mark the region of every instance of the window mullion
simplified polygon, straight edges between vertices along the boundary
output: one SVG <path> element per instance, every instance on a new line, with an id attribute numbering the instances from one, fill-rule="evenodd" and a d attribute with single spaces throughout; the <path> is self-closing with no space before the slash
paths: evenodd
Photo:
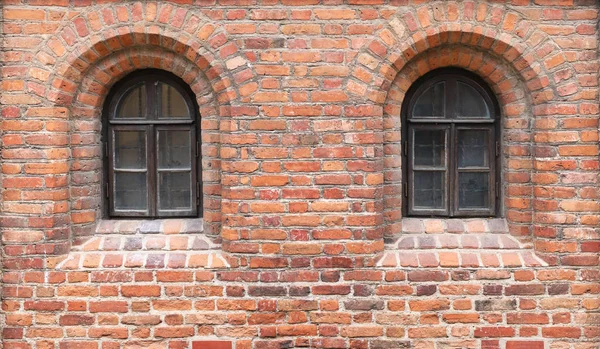
<path id="1" fill-rule="evenodd" d="M 455 124 L 451 123 L 449 131 L 449 142 L 447 170 L 447 187 L 448 213 L 450 217 L 455 216 L 457 204 L 457 183 L 456 183 L 458 176 L 457 172 L 458 168 L 456 158 L 457 152 L 456 148 L 457 146 L 456 133 L 457 135 Z"/>
<path id="2" fill-rule="evenodd" d="M 449 142 L 447 170 L 447 193 L 448 216 L 452 217 L 455 216 L 457 204 L 456 180 L 458 168 L 455 159 L 457 153 L 456 148 L 457 144 L 456 139 L 456 128 L 454 123 L 451 123 L 449 130 Z M 456 119 L 456 113 L 457 105 L 456 87 L 457 83 L 455 78 L 451 77 L 450 76 L 446 82 L 446 89 L 445 98 L 446 102 L 445 117 L 448 119 Z"/>
<path id="3" fill-rule="evenodd" d="M 408 146 L 410 147 L 408 151 L 409 157 L 407 163 L 408 166 L 407 171 L 408 178 L 406 183 L 409 185 L 408 192 L 408 196 L 407 200 L 409 200 L 408 204 L 409 210 L 411 213 L 414 209 L 414 199 L 415 187 L 413 161 L 414 163 L 414 144 L 413 129 L 412 125 L 408 127 Z"/>
<path id="4" fill-rule="evenodd" d="M 158 103 L 157 86 L 158 81 L 155 79 L 151 79 L 146 82 L 147 88 L 147 106 L 149 113 L 147 119 L 154 120 L 158 120 Z"/>
<path id="5" fill-rule="evenodd" d="M 149 145 L 147 148 L 148 178 L 148 195 L 150 216 L 156 217 L 157 215 L 156 203 L 157 199 L 157 175 L 156 171 L 157 153 L 157 147 L 155 133 L 155 129 L 154 125 L 147 125 L 146 128 L 148 136 Z"/>
<path id="6" fill-rule="evenodd" d="M 499 190 L 497 184 L 498 178 L 496 178 L 496 165 L 500 154 L 496 149 L 496 132 L 495 127 L 491 127 L 489 134 L 489 169 L 490 167 L 489 176 L 489 200 L 488 204 L 490 211 L 491 216 L 496 213 L 497 192 L 495 191 Z"/>
<path id="7" fill-rule="evenodd" d="M 192 200 L 191 205 L 193 214 L 196 215 L 199 209 L 198 204 L 199 204 L 202 193 L 200 193 L 201 188 L 201 183 L 199 179 L 197 166 L 197 162 L 200 157 L 200 152 L 201 150 L 197 140 L 196 128 L 193 125 L 190 129 L 191 135 L 191 146 L 193 151 L 190 152 L 191 160 L 191 167 L 192 171 L 191 178 L 191 190 Z"/>
<path id="8" fill-rule="evenodd" d="M 445 99 L 445 109 L 444 114 L 446 119 L 456 119 L 457 111 L 457 102 L 458 104 L 457 97 L 457 80 L 451 76 L 446 82 Z"/>

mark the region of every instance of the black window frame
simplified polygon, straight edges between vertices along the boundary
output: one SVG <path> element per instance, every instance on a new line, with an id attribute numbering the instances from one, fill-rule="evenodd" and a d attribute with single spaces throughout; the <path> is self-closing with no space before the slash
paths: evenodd
<path id="1" fill-rule="evenodd" d="M 401 109 L 402 167 L 403 204 L 402 206 L 403 216 L 418 217 L 460 218 L 479 217 L 497 217 L 500 213 L 501 146 L 500 141 L 500 110 L 498 102 L 489 86 L 478 75 L 462 69 L 453 67 L 436 69 L 426 74 L 415 81 L 406 93 Z M 413 129 L 447 129 L 448 135 L 446 139 L 447 147 L 446 155 L 445 192 L 445 207 L 441 209 L 430 208 L 426 209 L 414 208 L 414 171 L 413 164 L 414 154 Z M 489 167 L 488 186 L 489 184 L 488 205 L 485 209 L 459 209 L 458 177 L 458 130 L 474 130 L 477 129 L 489 129 L 489 146 L 488 151 Z M 474 88 L 482 95 L 490 114 L 490 118 L 462 117 L 457 116 L 458 97 L 456 99 L 456 87 L 458 81 L 465 83 Z M 444 116 L 438 117 L 416 117 L 412 115 L 413 108 L 417 100 L 426 89 L 441 81 L 445 81 L 444 91 L 445 95 Z M 453 93 L 455 98 L 447 98 Z M 463 169 L 461 172 L 470 172 Z"/>
<path id="2" fill-rule="evenodd" d="M 103 189 L 105 200 L 105 215 L 110 218 L 160 219 L 165 218 L 191 218 L 202 217 L 202 201 L 201 136 L 199 107 L 190 86 L 177 76 L 169 72 L 157 69 L 142 69 L 129 74 L 116 83 L 111 89 L 104 104 L 102 113 L 103 171 Z M 115 130 L 144 130 L 146 135 L 146 156 L 148 200 L 147 210 L 119 210 L 115 209 L 114 180 L 114 142 L 113 135 Z M 158 206 L 159 202 L 158 176 L 159 170 L 158 162 L 159 146 L 157 139 L 159 130 L 190 130 L 190 164 L 191 178 L 190 182 L 191 206 L 190 210 L 159 210 Z M 160 118 L 161 108 L 161 100 L 157 90 L 158 83 L 166 84 L 174 88 L 184 99 L 190 116 L 189 118 Z M 146 85 L 146 118 L 116 118 L 117 109 L 121 101 L 131 89 L 142 83 Z"/>

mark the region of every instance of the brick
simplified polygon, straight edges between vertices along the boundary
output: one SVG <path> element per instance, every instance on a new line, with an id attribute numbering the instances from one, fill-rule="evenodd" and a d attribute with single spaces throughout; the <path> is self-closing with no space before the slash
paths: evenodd
<path id="1" fill-rule="evenodd" d="M 62 326 L 83 326 L 81 325 L 88 326 L 94 324 L 95 320 L 93 316 L 79 315 L 62 315 L 59 319 L 59 324 Z"/>
<path id="2" fill-rule="evenodd" d="M 46 16 L 46 12 L 40 9 L 13 9 L 9 8 L 4 10 L 3 17 L 7 20 L 44 20 Z"/>
<path id="3" fill-rule="evenodd" d="M 543 349 L 544 347 L 544 342 L 542 341 L 526 341 L 508 340 L 506 343 L 506 349 Z"/>
<path id="4" fill-rule="evenodd" d="M 508 327 L 481 327 L 475 329 L 474 337 L 513 337 L 515 333 L 515 329 Z"/>
<path id="5" fill-rule="evenodd" d="M 383 328 L 379 327 L 367 326 L 348 326 L 342 328 L 341 335 L 345 337 L 355 338 L 356 337 L 378 337 L 383 335 Z"/>
<path id="6" fill-rule="evenodd" d="M 143 286 L 139 285 L 122 285 L 121 288 L 121 292 L 123 296 L 128 297 L 154 297 L 159 296 L 161 291 L 161 287 L 156 285 L 147 285 Z"/>
<path id="7" fill-rule="evenodd" d="M 576 327 L 561 327 L 556 326 L 552 327 L 542 328 L 542 336 L 549 338 L 579 338 L 581 335 L 581 329 Z"/>
<path id="8" fill-rule="evenodd" d="M 200 341 L 193 341 L 192 344 L 192 349 L 232 349 L 232 342 L 230 341 L 211 341 L 204 340 Z"/>

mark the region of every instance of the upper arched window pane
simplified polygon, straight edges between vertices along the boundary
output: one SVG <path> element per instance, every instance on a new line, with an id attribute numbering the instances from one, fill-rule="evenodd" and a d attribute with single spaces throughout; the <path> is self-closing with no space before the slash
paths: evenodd
<path id="1" fill-rule="evenodd" d="M 413 116 L 422 117 L 444 117 L 445 88 L 445 83 L 441 81 L 425 89 L 419 97 L 418 95 L 412 111 Z"/>
<path id="2" fill-rule="evenodd" d="M 120 119 L 127 118 L 145 118 L 147 115 L 147 99 L 145 83 L 142 82 L 129 88 L 124 94 L 117 107 L 116 118 Z"/>
<path id="3" fill-rule="evenodd" d="M 490 112 L 483 95 L 476 89 L 470 85 L 461 81 L 457 81 L 457 95 L 458 99 L 457 104 L 457 117 L 475 117 L 490 118 Z"/>
<path id="4" fill-rule="evenodd" d="M 159 116 L 159 118 L 190 118 L 190 112 L 186 102 L 181 94 L 174 87 L 162 82 L 159 82 L 158 92 L 160 93 L 161 97 L 160 99 L 161 105 Z"/>
<path id="5" fill-rule="evenodd" d="M 469 118 L 489 119 L 494 118 L 492 99 L 485 87 L 476 81 L 466 76 L 460 74 L 446 73 L 442 73 L 418 84 L 419 87 L 410 94 L 410 100 L 408 118 L 413 119 L 425 118 L 430 119 L 456 119 Z"/>
<path id="6" fill-rule="evenodd" d="M 111 113 L 111 119 L 122 120 L 132 119 L 141 120 L 143 119 L 152 122 L 152 120 L 173 120 L 192 119 L 193 111 L 193 105 L 192 101 L 184 90 L 173 81 L 166 79 L 160 75 L 150 75 L 146 77 L 138 77 L 119 89 L 115 94 L 116 98 L 113 102 L 113 113 Z"/>

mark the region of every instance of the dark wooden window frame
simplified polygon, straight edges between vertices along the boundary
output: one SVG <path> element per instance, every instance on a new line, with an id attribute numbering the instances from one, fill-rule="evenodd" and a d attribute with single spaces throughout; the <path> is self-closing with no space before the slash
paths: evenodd
<path id="1" fill-rule="evenodd" d="M 501 188 L 500 183 L 501 154 L 500 133 L 500 108 L 493 92 L 485 82 L 475 74 L 459 68 L 441 68 L 430 72 L 420 78 L 409 88 L 402 105 L 401 119 L 402 131 L 402 141 L 403 209 L 403 216 L 413 216 L 450 218 L 455 217 L 496 217 L 499 213 Z M 445 209 L 419 209 L 414 207 L 413 157 L 413 129 L 448 129 L 446 160 L 445 183 Z M 458 161 L 457 138 L 458 130 L 473 130 L 476 129 L 490 129 L 488 154 L 489 160 L 489 175 L 488 179 L 489 191 L 488 197 L 489 201 L 488 207 L 484 209 L 458 209 Z M 456 85 L 455 80 L 465 83 L 474 88 L 482 95 L 491 114 L 489 118 L 461 117 L 456 116 L 457 105 L 460 101 L 456 98 L 446 98 L 448 104 L 443 106 L 445 117 L 413 117 L 411 114 L 417 99 L 425 89 L 441 81 L 446 81 L 445 88 L 446 96 L 457 92 L 451 87 Z M 473 172 L 482 171 L 473 168 Z M 461 170 L 461 172 L 468 172 L 472 170 Z"/>
<path id="2" fill-rule="evenodd" d="M 200 125 L 200 118 L 198 105 L 191 89 L 182 79 L 168 72 L 155 69 L 145 69 L 131 73 L 116 83 L 109 93 L 103 107 L 103 153 L 104 183 L 103 190 L 105 199 L 105 213 L 112 218 L 162 218 L 195 217 L 202 217 L 202 199 Z M 190 130 L 191 134 L 190 146 L 191 166 L 191 210 L 172 210 L 159 212 L 158 205 L 158 150 L 157 131 L 166 129 Z M 146 135 L 146 157 L 148 198 L 148 210 L 144 212 L 136 210 L 115 210 L 113 159 L 114 155 L 113 136 L 115 130 L 144 130 Z M 160 100 L 156 87 L 159 82 L 169 85 L 179 92 L 185 101 L 191 118 L 158 118 L 161 111 Z M 115 116 L 120 102 L 130 89 L 144 82 L 146 86 L 146 118 L 116 118 Z"/>

